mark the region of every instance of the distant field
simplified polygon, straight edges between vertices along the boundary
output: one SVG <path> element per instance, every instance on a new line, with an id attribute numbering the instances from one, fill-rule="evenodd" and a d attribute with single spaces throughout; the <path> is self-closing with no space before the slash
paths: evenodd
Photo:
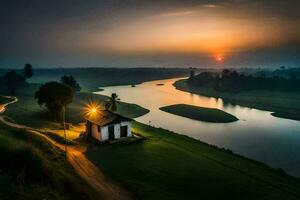
<path id="1" fill-rule="evenodd" d="M 174 133 L 163 129 L 155 128 L 135 122 L 133 124 L 133 131 L 142 135 L 148 138 L 143 142 L 128 145 L 122 144 L 104 145 L 94 146 L 87 152 L 87 156 L 108 176 L 123 185 L 136 195 L 136 199 L 150 200 L 154 199 L 159 200 L 171 199 L 175 200 L 188 199 L 229 199 L 233 200 L 250 199 L 279 200 L 286 199 L 300 199 L 300 180 L 284 175 L 281 171 L 277 171 L 257 162 L 246 159 L 208 145 L 191 138 Z"/>
<path id="2" fill-rule="evenodd" d="M 30 86 L 25 89 L 17 95 L 19 101 L 18 102 L 8 106 L 6 112 L 5 110 L 5 115 L 12 118 L 18 123 L 19 123 L 37 128 L 47 128 L 60 129 L 62 124 L 49 121 L 47 115 L 47 111 L 45 107 L 40 107 L 37 103 L 36 99 L 34 99 L 34 91 L 38 90 L 39 84 L 30 84 Z M 66 121 L 70 123 L 77 123 L 84 122 L 83 114 L 84 108 L 89 101 L 98 102 L 103 102 L 107 100 L 107 97 L 102 95 L 98 95 L 90 93 L 81 92 L 76 94 L 74 98 L 73 103 L 68 106 L 66 112 Z M 137 105 L 133 104 L 125 103 L 121 102 L 118 106 L 117 112 L 122 115 L 132 118 L 134 118 L 145 114 L 150 111 Z"/>
<path id="3" fill-rule="evenodd" d="M 183 104 L 178 104 L 174 105 L 162 107 L 159 109 L 173 114 L 196 120 L 208 122 L 223 123 L 233 122 L 239 120 L 236 117 L 228 113 L 218 109 L 211 108 L 207 108 L 189 105 Z"/>
<path id="4" fill-rule="evenodd" d="M 236 93 L 232 93 L 222 92 L 216 91 L 211 88 L 196 87 L 191 85 L 187 84 L 186 80 L 180 80 L 176 82 L 175 81 L 174 86 L 178 89 L 184 91 L 195 93 L 201 95 L 212 97 L 221 98 L 224 100 L 224 103 L 237 104 L 243 106 L 274 112 L 272 115 L 279 117 L 297 120 L 300 120 L 300 92 L 282 92 L 260 91 L 248 91 Z"/>
<path id="5" fill-rule="evenodd" d="M 92 91 L 96 91 L 99 87 L 117 85 L 125 85 L 138 84 L 147 81 L 163 79 L 170 78 L 183 77 L 189 75 L 189 69 L 179 68 L 55 68 L 51 69 L 34 69 L 34 76 L 28 81 L 35 83 L 44 83 L 46 82 L 60 80 L 61 77 L 65 75 L 73 75 L 78 82 L 84 90 Z M 0 70 L 0 76 L 7 72 L 7 70 Z"/>

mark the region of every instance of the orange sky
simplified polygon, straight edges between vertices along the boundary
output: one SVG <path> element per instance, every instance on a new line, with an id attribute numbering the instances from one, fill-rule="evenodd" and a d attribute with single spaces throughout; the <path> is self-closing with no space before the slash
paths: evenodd
<path id="1" fill-rule="evenodd" d="M 0 9 L 0 23 L 2 28 L 0 32 L 0 53 L 3 57 L 0 61 L 0 67 L 23 66 L 24 63 L 31 62 L 46 66 L 102 66 L 106 67 L 127 66 L 131 67 L 154 66 L 209 66 L 215 57 L 222 57 L 227 66 L 268 65 L 284 65 L 288 63 L 296 67 L 300 61 L 299 51 L 300 47 L 300 0 L 171 0 L 132 0 L 128 1 L 120 0 L 109 1 L 105 0 L 96 0 L 71 2 L 66 0 L 61 0 L 56 3 L 40 1 L 25 1 L 11 0 L 1 4 Z"/>
<path id="2" fill-rule="evenodd" d="M 116 53 L 190 53 L 205 53 L 213 55 L 225 55 L 245 50 L 258 48 L 273 47 L 284 44 L 290 40 L 299 39 L 299 35 L 291 33 L 291 27 L 295 33 L 299 33 L 299 20 L 290 20 L 277 18 L 267 14 L 260 16 L 252 16 L 250 11 L 247 13 L 241 13 L 239 18 L 220 11 L 226 9 L 221 5 L 216 5 L 210 4 L 204 6 L 181 10 L 176 10 L 162 13 L 150 16 L 142 16 L 132 21 L 120 20 L 124 23 L 111 24 L 104 33 L 100 31 L 95 33 L 90 37 L 95 49 L 103 49 Z"/>

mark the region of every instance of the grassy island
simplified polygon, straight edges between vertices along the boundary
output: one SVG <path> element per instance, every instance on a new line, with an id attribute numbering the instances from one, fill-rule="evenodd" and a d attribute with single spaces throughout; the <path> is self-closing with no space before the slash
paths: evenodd
<path id="1" fill-rule="evenodd" d="M 208 108 L 195 106 L 184 104 L 175 104 L 177 105 L 173 105 L 162 107 L 159 109 L 176 115 L 177 115 L 185 117 L 196 120 L 208 122 L 223 123 L 233 122 L 239 120 L 236 117 L 228 113 L 218 109 L 214 108 Z"/>

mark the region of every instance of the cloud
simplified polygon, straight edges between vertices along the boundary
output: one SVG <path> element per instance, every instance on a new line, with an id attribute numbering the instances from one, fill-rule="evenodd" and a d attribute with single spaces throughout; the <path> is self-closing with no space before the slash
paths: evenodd
<path id="1" fill-rule="evenodd" d="M 195 13 L 195 11 L 191 10 L 184 10 L 180 11 L 176 11 L 166 12 L 159 15 L 157 16 L 162 17 L 172 17 L 185 16 L 190 15 Z"/>
<path id="2" fill-rule="evenodd" d="M 210 8 L 214 8 L 219 7 L 217 5 L 213 4 L 205 4 L 201 7 Z"/>

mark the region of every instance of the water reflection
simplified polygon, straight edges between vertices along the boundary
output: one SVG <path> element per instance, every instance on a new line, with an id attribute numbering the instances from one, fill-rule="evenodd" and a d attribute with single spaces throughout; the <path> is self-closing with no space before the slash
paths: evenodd
<path id="1" fill-rule="evenodd" d="M 290 174 L 300 177 L 300 122 L 292 120 L 283 119 L 274 117 L 269 112 L 226 103 L 220 98 L 214 98 L 197 95 L 177 90 L 172 85 L 177 79 L 168 79 L 164 80 L 147 82 L 134 87 L 128 86 L 121 86 L 105 87 L 103 91 L 96 93 L 107 95 L 111 95 L 111 93 L 117 93 L 123 101 L 140 105 L 150 110 L 148 114 L 138 118 L 136 120 L 145 124 L 149 124 L 171 130 L 200 140 L 212 144 L 222 147 L 228 148 L 239 154 L 264 162 L 276 168 L 282 168 Z M 159 110 L 161 106 L 183 103 L 198 106 L 214 108 L 219 108 L 238 117 L 240 120 L 236 122 L 220 124 L 197 121 L 167 113 Z M 165 84 L 159 86 L 156 84 Z"/>

